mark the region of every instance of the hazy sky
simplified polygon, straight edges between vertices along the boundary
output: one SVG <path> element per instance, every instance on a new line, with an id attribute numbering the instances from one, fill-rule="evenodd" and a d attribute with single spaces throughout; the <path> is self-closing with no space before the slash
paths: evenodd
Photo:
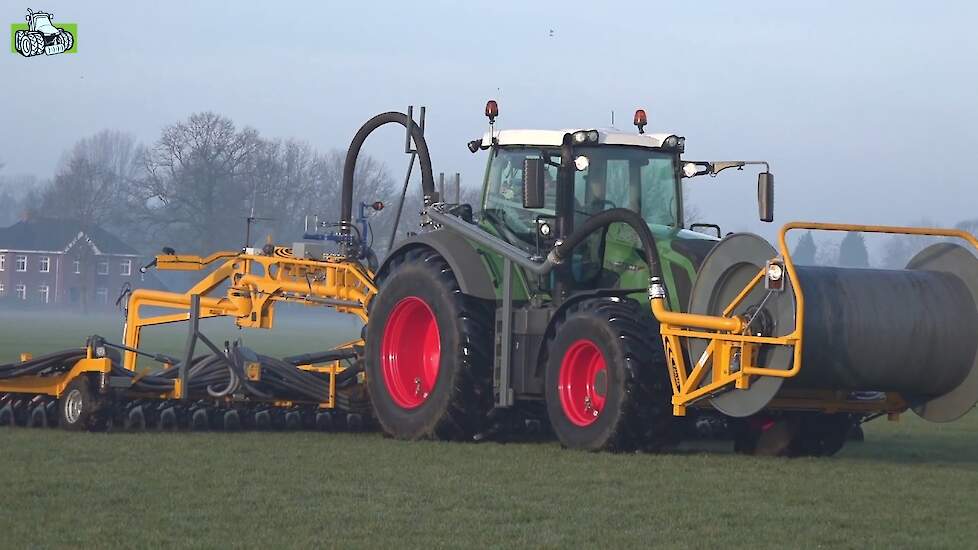
<path id="1" fill-rule="evenodd" d="M 361 122 L 380 111 L 428 105 L 427 133 L 436 173 L 460 171 L 470 185 L 482 177 L 485 155 L 470 155 L 464 144 L 486 130 L 482 110 L 487 97 L 500 100 L 500 127 L 607 126 L 614 109 L 619 127 L 630 130 L 631 111 L 640 106 L 649 112 L 650 130 L 685 134 L 689 159 L 769 159 L 777 181 L 777 221 L 808 219 L 870 223 L 907 223 L 924 218 L 951 223 L 978 216 L 978 180 L 971 165 L 978 143 L 978 11 L 974 2 L 750 2 L 422 2 L 89 2 L 45 0 L 44 4 L 2 0 L 0 20 L 22 22 L 26 8 L 55 12 L 55 20 L 78 23 L 79 54 L 25 59 L 5 51 L 0 58 L 0 160 L 7 164 L 3 173 L 53 174 L 61 153 L 77 139 L 105 128 L 126 130 L 148 144 L 158 137 L 161 128 L 195 111 L 214 110 L 269 137 L 298 137 L 321 149 L 345 148 Z M 724 174 L 717 179 L 701 178 L 688 182 L 705 218 L 731 230 L 762 230 L 756 220 L 754 174 Z M 402 134 L 392 128 L 371 142 L 368 151 L 386 161 L 395 177 L 403 178 Z"/>

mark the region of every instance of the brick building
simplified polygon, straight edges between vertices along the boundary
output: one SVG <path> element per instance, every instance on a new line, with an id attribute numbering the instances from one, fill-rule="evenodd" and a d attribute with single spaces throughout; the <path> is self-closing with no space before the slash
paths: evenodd
<path id="1" fill-rule="evenodd" d="M 74 221 L 39 218 L 31 218 L 0 230 L 0 307 L 24 307 L 32 309 L 59 307 L 84 311 L 111 308 L 126 282 L 134 288 L 146 286 L 158 288 L 159 282 L 139 272 L 142 256 L 115 236 L 97 226 Z"/>

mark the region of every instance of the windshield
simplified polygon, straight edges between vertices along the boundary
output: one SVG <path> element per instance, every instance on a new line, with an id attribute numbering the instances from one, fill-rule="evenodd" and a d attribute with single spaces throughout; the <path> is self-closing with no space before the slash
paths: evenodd
<path id="1" fill-rule="evenodd" d="M 614 208 L 628 208 L 641 215 L 646 223 L 671 226 L 679 226 L 675 158 L 673 154 L 643 147 L 604 145 L 575 148 L 575 156 L 587 158 L 587 168 L 575 172 L 574 185 L 575 227 L 598 212 Z M 520 240 L 531 243 L 535 240 L 537 217 L 554 215 L 556 195 L 557 164 L 560 160 L 558 149 L 520 148 L 501 148 L 491 161 L 483 211 L 495 223 Z M 523 185 L 523 167 L 525 159 L 542 157 L 549 161 L 545 169 L 545 205 L 543 209 L 527 210 L 522 207 Z"/>
<path id="2" fill-rule="evenodd" d="M 641 215 L 648 224 L 678 226 L 676 171 L 673 154 L 643 148 L 619 146 L 578 147 L 574 154 L 587 158 L 587 169 L 575 172 L 575 210 L 578 218 L 586 218 L 604 210 L 615 208 L 627 208 Z"/>

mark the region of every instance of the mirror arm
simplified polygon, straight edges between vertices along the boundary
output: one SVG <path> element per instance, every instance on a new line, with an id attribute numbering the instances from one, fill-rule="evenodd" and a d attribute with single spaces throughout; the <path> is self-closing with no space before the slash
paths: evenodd
<path id="1" fill-rule="evenodd" d="M 769 163 L 766 161 L 715 161 L 707 163 L 710 167 L 710 175 L 715 175 L 724 170 L 731 168 L 741 169 L 745 166 L 752 165 L 763 165 L 765 173 L 770 171 Z"/>

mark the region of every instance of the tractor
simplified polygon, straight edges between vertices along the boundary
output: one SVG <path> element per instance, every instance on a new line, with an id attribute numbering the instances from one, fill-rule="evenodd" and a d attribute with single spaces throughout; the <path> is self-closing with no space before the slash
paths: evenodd
<path id="1" fill-rule="evenodd" d="M 14 42 L 16 51 L 25 57 L 29 57 L 43 54 L 52 55 L 62 53 L 71 49 L 74 43 L 74 36 L 64 28 L 56 27 L 52 21 L 53 14 L 28 10 L 26 17 L 28 25 L 28 30 L 19 30 L 15 32 Z"/>
<path id="2" fill-rule="evenodd" d="M 375 272 L 378 293 L 370 300 L 364 333 L 366 381 L 377 421 L 388 435 L 402 439 L 476 440 L 534 425 L 549 427 L 564 447 L 589 450 L 656 451 L 672 448 L 688 433 L 687 424 L 715 420 L 730 428 L 738 451 L 787 455 L 830 455 L 839 450 L 856 421 L 913 409 L 922 417 L 943 422 L 959 417 L 978 400 L 975 335 L 978 330 L 978 261 L 967 248 L 946 242 L 923 251 L 905 271 L 857 270 L 795 266 L 787 249 L 784 233 L 797 229 L 925 234 L 960 238 L 977 247 L 974 237 L 964 232 L 891 227 L 794 223 L 781 229 L 779 250 L 752 234 L 710 235 L 690 230 L 683 216 L 683 180 L 735 168 L 763 166 L 758 176 L 759 218 L 773 221 L 773 177 L 765 161 L 685 161 L 685 137 L 671 133 L 645 133 L 646 112 L 635 112 L 636 132 L 590 128 L 563 130 L 496 130 L 497 103 L 488 102 L 489 132 L 467 144 L 470 152 L 487 154 L 481 213 L 475 217 L 471 205 L 446 203 L 435 188 L 422 128 L 408 115 L 391 111 L 374 117 L 359 130 L 347 153 L 340 227 L 350 226 L 353 171 L 361 145 L 373 130 L 390 122 L 404 125 L 420 164 L 425 205 L 421 231 L 397 244 Z"/>

